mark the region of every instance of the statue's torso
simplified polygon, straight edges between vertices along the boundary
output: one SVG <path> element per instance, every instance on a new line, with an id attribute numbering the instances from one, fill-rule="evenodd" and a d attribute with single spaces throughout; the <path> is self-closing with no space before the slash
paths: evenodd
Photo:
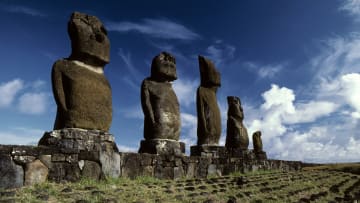
<path id="1" fill-rule="evenodd" d="M 199 87 L 197 93 L 197 95 L 198 129 L 198 144 L 212 144 L 217 145 L 219 141 L 221 133 L 221 119 L 219 107 L 217 102 L 216 93 L 214 89 L 209 88 Z"/>
<path id="2" fill-rule="evenodd" d="M 112 118 L 112 104 L 111 89 L 109 83 L 103 74 L 96 73 L 78 65 L 68 60 L 58 60 L 52 70 L 61 72 L 62 88 L 64 93 L 66 106 L 66 110 L 62 109 L 58 110 L 63 121 L 63 127 L 70 127 L 90 129 L 97 129 L 107 131 L 109 130 Z M 55 86 L 54 86 L 54 88 L 60 88 Z"/>
<path id="3" fill-rule="evenodd" d="M 163 139 L 172 139 L 177 140 L 179 139 L 181 124 L 179 106 L 178 100 L 176 95 L 172 87 L 171 83 L 165 82 L 158 82 L 148 79 L 143 80 L 142 91 L 148 91 L 149 94 L 149 98 L 154 116 L 155 125 L 152 125 L 149 117 L 145 114 L 145 125 L 150 128 L 152 132 L 145 132 L 145 138 L 149 138 L 152 139 L 156 138 Z"/>

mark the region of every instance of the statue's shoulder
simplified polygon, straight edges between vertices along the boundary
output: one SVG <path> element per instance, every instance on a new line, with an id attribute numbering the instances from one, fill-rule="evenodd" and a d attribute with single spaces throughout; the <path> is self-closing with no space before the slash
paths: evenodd
<path id="1" fill-rule="evenodd" d="M 53 70 L 62 71 L 67 70 L 65 69 L 69 69 L 67 68 L 72 65 L 72 62 L 66 59 L 60 59 L 56 61 L 55 60 L 55 64 L 54 62 L 52 69 L 53 67 Z"/>

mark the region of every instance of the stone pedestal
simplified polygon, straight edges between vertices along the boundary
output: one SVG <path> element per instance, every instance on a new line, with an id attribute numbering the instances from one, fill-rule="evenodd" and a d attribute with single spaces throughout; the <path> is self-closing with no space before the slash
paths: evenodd
<path id="1" fill-rule="evenodd" d="M 181 156 L 185 155 L 185 143 L 174 140 L 166 139 L 155 139 L 151 140 L 142 140 L 140 144 L 139 153 L 145 153 L 163 155 L 172 155 Z"/>
<path id="2" fill-rule="evenodd" d="M 216 158 L 222 158 L 227 156 L 227 152 L 225 147 L 224 146 L 210 145 L 203 145 L 199 146 L 191 146 L 190 149 L 190 156 L 198 156 Z"/>
<path id="3" fill-rule="evenodd" d="M 253 151 L 253 152 L 255 155 L 256 159 L 261 160 L 267 160 L 267 157 L 266 152 L 262 151 Z"/>
<path id="4" fill-rule="evenodd" d="M 116 178 L 120 176 L 120 157 L 117 146 L 116 146 L 113 135 L 107 132 L 96 130 L 90 130 L 75 128 L 66 128 L 44 133 L 38 144 L 40 148 L 48 148 L 54 151 L 47 155 L 49 159 L 43 162 L 49 162 L 49 179 L 58 182 L 63 180 L 70 181 L 74 181 L 79 180 L 81 176 L 95 178 L 93 179 L 98 179 L 104 176 L 108 176 Z"/>
<path id="5" fill-rule="evenodd" d="M 252 160 L 255 159 L 255 156 L 253 152 L 247 149 L 233 148 L 227 148 L 227 153 L 229 157 L 233 157 L 240 158 L 248 160 Z"/>

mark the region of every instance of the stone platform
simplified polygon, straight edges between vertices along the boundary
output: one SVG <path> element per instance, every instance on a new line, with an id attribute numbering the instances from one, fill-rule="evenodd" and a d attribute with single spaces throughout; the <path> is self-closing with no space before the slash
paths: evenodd
<path id="1" fill-rule="evenodd" d="M 228 155 L 224 147 L 215 146 L 209 146 L 201 148 L 200 155 L 207 155 L 205 156 L 187 156 L 183 155 L 184 145 L 179 143 L 181 153 L 163 154 L 135 153 L 128 153 L 118 152 L 113 136 L 111 134 L 99 131 L 76 129 L 63 129 L 45 133 L 38 146 L 0 145 L 0 188 L 9 188 L 20 187 L 24 185 L 30 185 L 43 182 L 47 180 L 56 182 L 77 181 L 84 177 L 97 180 L 106 177 L 124 177 L 135 178 L 139 176 L 149 176 L 162 179 L 193 178 L 203 178 L 209 176 L 217 176 L 226 175 L 235 172 L 243 172 L 259 170 L 280 170 L 285 171 L 296 170 L 300 170 L 302 166 L 301 162 L 262 159 L 252 156 L 233 157 Z M 192 154 L 199 153 L 199 148 L 192 147 Z M 171 143 L 165 141 L 165 145 Z"/>
<path id="2" fill-rule="evenodd" d="M 155 139 L 151 140 L 142 140 L 140 144 L 139 153 L 145 153 L 163 155 L 169 155 L 184 156 L 185 154 L 185 143 L 174 140 L 164 139 Z"/>
<path id="3" fill-rule="evenodd" d="M 227 157 L 228 157 L 227 154 L 226 148 L 224 146 L 212 145 L 203 145 L 199 146 L 191 146 L 190 149 L 190 156 L 197 156 L 214 158 Z"/>

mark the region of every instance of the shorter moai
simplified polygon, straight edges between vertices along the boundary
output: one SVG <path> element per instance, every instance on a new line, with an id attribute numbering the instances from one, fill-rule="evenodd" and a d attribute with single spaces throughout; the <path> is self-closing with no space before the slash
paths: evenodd
<path id="1" fill-rule="evenodd" d="M 265 153 L 263 150 L 263 146 L 261 136 L 261 131 L 257 131 L 253 133 L 253 147 L 254 147 L 253 151 L 257 159 L 267 159 L 266 151 Z"/>
<path id="2" fill-rule="evenodd" d="M 191 146 L 190 150 L 191 156 L 200 156 L 219 157 L 224 155 L 225 151 L 225 147 L 218 146 L 221 133 L 221 117 L 219 107 L 217 101 L 216 94 L 217 90 L 221 85 L 220 73 L 216 69 L 213 63 L 209 60 L 202 56 L 198 56 L 199 64 L 201 83 L 197 91 L 197 95 L 196 99 L 197 109 L 198 122 L 197 131 L 197 146 Z"/>
<path id="3" fill-rule="evenodd" d="M 119 177 L 120 173 L 120 156 L 114 140 L 114 136 L 108 132 L 112 121 L 112 98 L 110 85 L 103 72 L 104 66 L 109 63 L 110 49 L 110 43 L 105 29 L 102 23 L 97 17 L 78 12 L 74 12 L 71 16 L 68 25 L 68 32 L 71 42 L 72 52 L 68 58 L 57 60 L 52 67 L 52 85 L 53 93 L 57 106 L 57 112 L 53 131 L 45 133 L 38 143 L 39 146 L 49 149 L 44 156 L 43 162 L 49 163 L 49 174 L 48 179 L 55 181 L 75 181 L 79 179 L 83 176 L 98 179 L 103 176 Z"/>
<path id="4" fill-rule="evenodd" d="M 227 96 L 228 106 L 228 111 L 227 115 L 228 115 L 227 123 L 226 140 L 225 146 L 230 156 L 238 156 L 242 157 L 248 154 L 249 139 L 247 130 L 243 123 L 244 117 L 244 113 L 241 104 L 240 98 L 235 96 Z"/>
<path id="5" fill-rule="evenodd" d="M 141 141 L 140 146 L 139 153 L 162 154 L 184 155 L 185 151 L 185 144 L 179 141 L 181 123 L 178 99 L 172 87 L 172 83 L 171 82 L 177 79 L 176 66 L 175 58 L 168 53 L 163 52 L 153 58 L 151 69 L 151 76 L 143 80 L 141 87 L 141 102 L 144 115 L 144 138 L 146 139 Z"/>

